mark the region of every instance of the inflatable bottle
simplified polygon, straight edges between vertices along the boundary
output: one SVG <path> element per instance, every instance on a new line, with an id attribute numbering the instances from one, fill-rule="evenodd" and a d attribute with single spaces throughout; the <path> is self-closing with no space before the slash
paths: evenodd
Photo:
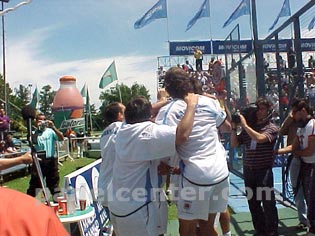
<path id="1" fill-rule="evenodd" d="M 76 130 L 80 128 L 85 128 L 84 109 L 84 101 L 82 96 L 76 86 L 76 78 L 72 76 L 64 76 L 59 79 L 60 83 L 60 87 L 55 96 L 54 95 L 53 106 L 54 120 L 55 126 L 64 132 L 69 128 Z"/>

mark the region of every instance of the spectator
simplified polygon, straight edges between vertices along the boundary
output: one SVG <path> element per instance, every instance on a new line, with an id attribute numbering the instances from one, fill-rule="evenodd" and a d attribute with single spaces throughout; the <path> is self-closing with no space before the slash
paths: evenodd
<path id="1" fill-rule="evenodd" d="M 237 65 L 237 63 L 234 57 L 231 62 L 231 69 L 234 71 Z M 268 66 L 269 66 L 269 65 L 268 64 Z"/>
<path id="2" fill-rule="evenodd" d="M 164 80 L 164 76 L 165 72 L 163 66 L 160 66 L 158 69 L 157 73 L 158 77 L 159 87 L 163 87 Z"/>
<path id="3" fill-rule="evenodd" d="M 196 47 L 193 48 L 194 52 L 194 55 L 196 67 L 196 71 L 202 71 L 203 69 L 202 65 L 203 57 L 202 51 Z"/>
<path id="4" fill-rule="evenodd" d="M 5 110 L 2 108 L 0 108 L 0 140 L 5 140 L 5 138 L 9 129 L 10 122 L 10 118 L 7 116 Z"/>
<path id="5" fill-rule="evenodd" d="M 288 68 L 292 69 L 293 68 L 295 67 L 296 61 L 296 54 L 292 47 L 290 47 L 287 54 L 288 60 Z"/>
<path id="6" fill-rule="evenodd" d="M 116 137 L 116 153 L 113 171 L 113 179 L 109 189 L 112 194 L 112 201 L 109 201 L 109 206 L 112 222 L 117 235 L 122 236 L 138 235 L 145 236 L 154 236 L 158 234 L 156 221 L 157 213 L 155 206 L 152 188 L 157 188 L 158 184 L 157 165 L 160 159 L 166 156 L 172 156 L 175 152 L 175 144 L 180 144 L 186 142 L 191 131 L 194 116 L 194 112 L 198 97 L 191 94 L 184 99 L 187 103 L 187 108 L 182 120 L 177 127 L 170 127 L 166 125 L 158 125 L 150 121 L 151 113 L 151 105 L 145 98 L 141 97 L 135 98 L 127 104 L 125 112 L 125 119 L 126 123 L 120 129 Z M 128 188 L 128 191 L 123 190 Z"/>
<path id="7" fill-rule="evenodd" d="M 3 140 L 1 140 L 0 143 L 0 154 L 5 154 L 6 152 L 6 142 Z"/>
<path id="8" fill-rule="evenodd" d="M 307 91 L 307 95 L 309 100 L 309 105 L 313 108 L 315 108 L 315 84 L 314 84 L 310 85 L 310 86 Z"/>
<path id="9" fill-rule="evenodd" d="M 285 71 L 286 67 L 286 61 L 281 57 L 283 56 L 279 55 L 279 59 L 280 71 Z"/>
<path id="10" fill-rule="evenodd" d="M 182 69 L 186 72 L 188 72 L 189 69 L 187 65 L 186 64 L 182 64 Z"/>
<path id="11" fill-rule="evenodd" d="M 185 64 L 187 67 L 187 72 L 193 72 L 194 71 L 193 67 L 189 62 L 187 59 L 185 62 Z"/>
<path id="12" fill-rule="evenodd" d="M 83 145 L 85 140 L 84 141 L 85 135 L 85 134 L 83 130 L 83 128 L 79 128 L 79 130 L 76 135 L 77 139 L 77 156 L 81 158 L 83 157 L 83 148 L 84 150 L 83 146 L 84 147 Z"/>
<path id="13" fill-rule="evenodd" d="M 17 150 L 14 144 L 12 135 L 8 134 L 6 137 L 5 143 L 6 151 L 6 152 L 11 153 L 13 153 L 17 151 Z"/>
<path id="14" fill-rule="evenodd" d="M 36 124 L 37 128 L 34 133 L 32 139 L 34 143 L 34 146 L 37 152 L 42 152 L 46 154 L 38 157 L 41 159 L 40 164 L 43 176 L 46 180 L 46 184 L 55 200 L 56 194 L 60 193 L 59 187 L 59 183 L 58 158 L 55 157 L 55 142 L 64 140 L 63 134 L 55 127 L 53 121 L 47 120 L 44 114 L 38 114 L 36 117 Z M 35 197 L 41 187 L 40 180 L 36 169 L 33 164 L 31 172 L 31 178 L 29 183 L 29 187 L 27 190 L 27 194 Z"/>
<path id="15" fill-rule="evenodd" d="M 211 57 L 211 59 L 208 64 L 208 72 L 211 77 L 213 74 L 213 67 L 215 59 L 215 57 Z"/>
<path id="16" fill-rule="evenodd" d="M 301 182 L 307 206 L 307 216 L 310 226 L 308 231 L 307 236 L 315 236 L 315 174 L 314 176 L 315 170 L 315 120 L 313 116 L 313 111 L 310 107 L 305 99 L 300 99 L 296 104 L 292 110 L 293 117 L 296 122 L 298 128 L 297 130 L 296 137 L 291 145 L 284 148 L 278 150 L 278 153 L 281 154 L 292 152 L 294 158 L 301 158 L 301 175 L 298 177 Z"/>
<path id="17" fill-rule="evenodd" d="M 53 210 L 41 203 L 37 200 L 20 192 L 6 188 L 0 187 L 0 200 L 1 204 L 0 213 L 1 224 L 0 231 L 0 235 L 11 236 L 71 236 L 65 229 Z M 31 156 L 28 152 L 26 155 Z"/>
<path id="18" fill-rule="evenodd" d="M 68 138 L 69 142 L 69 147 L 71 152 L 73 152 L 76 147 L 76 142 L 75 137 L 76 139 L 76 134 L 74 130 L 73 131 L 71 127 L 69 127 L 69 129 L 68 127 L 64 136 Z"/>
<path id="19" fill-rule="evenodd" d="M 297 208 L 299 223 L 297 226 L 298 229 L 305 229 L 309 224 L 307 218 L 306 206 L 304 194 L 299 179 L 301 163 L 301 159 L 297 157 L 293 157 L 293 154 L 288 159 L 291 160 L 289 170 L 290 174 L 290 178 L 294 194 L 294 200 Z M 297 123 L 294 119 L 292 111 L 291 111 L 284 121 L 280 129 L 279 133 L 282 135 L 287 135 L 287 147 L 293 143 L 296 136 L 297 128 Z M 291 106 L 293 110 L 297 110 L 298 100 L 293 101 Z"/>
<path id="20" fill-rule="evenodd" d="M 306 86 L 308 89 L 311 85 L 315 85 L 315 80 L 314 73 L 310 72 L 312 73 L 306 74 L 305 73 Z"/>
<path id="21" fill-rule="evenodd" d="M 92 133 L 91 128 L 88 128 L 86 133 L 87 137 L 92 137 Z"/>
<path id="22" fill-rule="evenodd" d="M 221 60 L 218 60 L 214 62 L 213 67 L 213 72 L 212 83 L 213 83 L 215 87 L 215 91 L 218 92 L 222 92 L 225 88 L 225 71 Z"/>
<path id="23" fill-rule="evenodd" d="M 315 65 L 315 59 L 314 61 L 312 54 L 308 60 L 308 66 L 310 69 L 314 69 Z"/>
<path id="24" fill-rule="evenodd" d="M 269 68 L 269 64 L 267 60 L 264 58 L 263 57 L 264 65 L 264 69 L 265 73 L 268 72 Z"/>
<path id="25" fill-rule="evenodd" d="M 275 196 L 273 188 L 273 174 L 272 169 L 274 157 L 273 150 L 276 140 L 278 132 L 278 128 L 274 124 L 270 122 L 272 111 L 272 106 L 269 101 L 263 98 L 259 98 L 256 102 L 258 109 L 252 117 L 254 121 L 246 120 L 243 115 L 240 115 L 241 126 L 243 130 L 240 135 L 237 135 L 236 130 L 237 123 L 232 122 L 232 130 L 230 138 L 232 147 L 237 147 L 243 143 L 245 146 L 245 156 L 243 162 L 244 183 L 247 190 L 248 199 L 248 203 L 255 231 L 255 236 L 273 236 L 278 235 L 278 215 L 276 205 Z M 265 190 L 262 194 L 262 189 Z"/>

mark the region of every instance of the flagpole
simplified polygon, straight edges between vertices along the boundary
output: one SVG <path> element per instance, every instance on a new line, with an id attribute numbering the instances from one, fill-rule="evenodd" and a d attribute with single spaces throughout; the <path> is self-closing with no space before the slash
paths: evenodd
<path id="1" fill-rule="evenodd" d="M 89 119 L 91 132 L 93 129 L 93 125 L 92 118 L 91 109 L 89 109 Z"/>
<path id="2" fill-rule="evenodd" d="M 209 29 L 210 33 L 210 38 L 212 42 L 212 34 L 211 19 L 211 7 L 210 2 L 211 0 L 208 1 L 209 7 L 209 20 L 210 22 L 209 27 L 210 25 Z"/>
<path id="3" fill-rule="evenodd" d="M 253 20 L 252 11 L 253 11 L 252 6 L 253 8 L 252 3 L 253 2 L 249 1 L 250 7 L 249 21 L 251 30 L 251 37 L 253 41 L 254 35 L 253 30 L 254 32 L 253 27 L 253 23 L 252 25 Z"/>
<path id="4" fill-rule="evenodd" d="M 85 93 L 85 112 L 84 116 L 85 122 L 85 130 L 87 131 L 89 127 L 89 113 L 88 94 L 89 96 L 88 92 L 88 88 L 85 89 L 85 84 L 83 88 L 83 93 Z"/>
<path id="5" fill-rule="evenodd" d="M 294 26 L 291 22 L 290 26 L 291 25 L 290 29 L 291 31 L 291 37 L 292 45 L 295 52 L 294 38 L 293 36 L 294 34 L 294 29 L 293 28 Z M 290 4 L 289 0 L 288 0 L 289 8 L 290 10 Z M 291 11 L 290 12 L 291 14 Z"/>
<path id="6" fill-rule="evenodd" d="M 119 88 L 118 83 L 119 79 L 118 78 L 119 78 L 118 75 L 116 67 L 116 64 L 115 67 L 117 77 L 116 89 L 118 90 L 120 101 L 122 104 L 122 99 L 120 87 Z M 115 61 L 114 59 L 114 63 L 115 65 Z"/>
<path id="7" fill-rule="evenodd" d="M 166 19 L 167 23 L 167 36 L 168 50 L 169 48 L 168 52 L 169 54 L 170 50 L 170 40 L 169 27 L 168 14 L 168 10 L 167 11 L 167 15 Z M 166 1 L 166 9 L 168 9 L 168 5 L 168 1 Z M 170 57 L 169 59 L 169 65 L 170 63 Z M 158 86 L 157 87 L 158 89 Z"/>
<path id="8" fill-rule="evenodd" d="M 121 93 L 120 86 L 118 86 L 118 81 L 117 79 L 116 88 L 118 91 L 121 104 L 122 102 L 122 98 Z"/>
<path id="9" fill-rule="evenodd" d="M 167 32 L 168 44 L 170 40 L 169 31 L 169 26 L 168 15 L 168 13 L 166 18 L 167 20 Z M 166 9 L 168 9 L 168 4 L 166 0 L 166 7 L 167 5 Z"/>
<path id="10" fill-rule="evenodd" d="M 210 2 L 211 0 L 208 1 L 209 5 L 209 21 L 210 25 L 209 23 L 210 42 L 211 56 L 213 53 L 213 49 L 212 42 L 213 38 L 212 37 L 212 32 L 211 17 L 211 6 Z"/>

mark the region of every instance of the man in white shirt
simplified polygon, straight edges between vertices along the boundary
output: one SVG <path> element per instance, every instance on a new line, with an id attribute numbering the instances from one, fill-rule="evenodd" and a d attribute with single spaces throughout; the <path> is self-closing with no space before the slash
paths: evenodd
<path id="1" fill-rule="evenodd" d="M 229 186 L 228 179 L 229 173 L 226 161 L 224 148 L 220 141 L 218 133 L 218 128 L 222 131 L 230 131 L 230 124 L 226 119 L 226 114 L 222 109 L 218 101 L 205 96 L 199 95 L 198 103 L 195 111 L 194 124 L 190 135 L 188 141 L 177 146 L 177 150 L 180 161 L 181 169 L 181 175 L 179 181 L 178 214 L 180 225 L 180 236 L 186 236 L 195 235 L 197 223 L 199 224 L 201 235 L 207 235 L 216 236 L 217 232 L 214 228 L 214 221 L 217 212 L 225 212 L 227 205 Z M 174 100 L 160 110 L 155 122 L 171 125 L 177 124 L 181 120 L 186 109 L 186 105 L 183 99 L 185 95 L 193 90 L 192 85 L 187 73 L 179 68 L 173 67 L 166 72 L 165 79 L 165 89 Z M 194 195 L 185 195 L 185 191 L 194 190 Z M 176 164 L 176 160 L 171 160 L 170 164 Z"/>
<path id="2" fill-rule="evenodd" d="M 282 154 L 292 152 L 294 156 L 293 158 L 301 158 L 301 172 L 300 181 L 301 181 L 307 206 L 307 216 L 310 225 L 309 232 L 305 235 L 310 236 L 315 236 L 315 120 L 313 116 L 313 111 L 305 100 L 302 98 L 292 110 L 293 119 L 296 121 L 298 128 L 296 138 L 292 144 L 284 148 L 277 150 L 278 154 Z"/>
<path id="3" fill-rule="evenodd" d="M 122 236 L 138 235 L 145 236 L 154 236 L 158 235 L 157 226 L 157 218 L 158 216 L 154 201 L 154 190 L 158 189 L 158 183 L 157 166 L 160 159 L 166 156 L 172 156 L 175 152 L 175 144 L 181 144 L 187 141 L 191 131 L 194 117 L 195 109 L 198 99 L 198 95 L 190 94 L 184 98 L 188 105 L 183 118 L 177 127 L 171 127 L 164 125 L 158 125 L 150 121 L 151 113 L 151 105 L 145 98 L 141 97 L 136 98 L 129 102 L 125 111 L 125 119 L 126 123 L 120 129 L 116 137 L 116 155 L 113 170 L 113 179 L 109 189 L 110 193 L 109 206 L 112 221 L 116 234 Z"/>
<path id="4" fill-rule="evenodd" d="M 108 194 L 107 190 L 108 186 L 112 179 L 112 175 L 113 175 L 112 171 L 115 158 L 115 141 L 117 133 L 122 124 L 124 117 L 125 106 L 121 103 L 117 102 L 113 102 L 108 105 L 105 109 L 105 117 L 106 121 L 110 123 L 104 130 L 101 136 L 100 142 L 102 162 L 101 161 L 100 172 L 98 182 L 98 199 L 102 204 L 105 208 L 108 214 Z"/>

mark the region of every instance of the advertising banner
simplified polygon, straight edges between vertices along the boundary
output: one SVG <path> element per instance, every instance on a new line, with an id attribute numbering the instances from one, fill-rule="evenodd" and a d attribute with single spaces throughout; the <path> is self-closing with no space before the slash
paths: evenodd
<path id="1" fill-rule="evenodd" d="M 82 236 L 95 236 L 104 235 L 102 236 L 110 235 L 112 227 L 109 221 L 109 217 L 101 204 L 97 202 L 97 198 L 98 192 L 97 186 L 99 174 L 99 170 L 100 166 L 102 160 L 100 159 L 80 169 L 75 171 L 64 177 L 64 185 L 65 189 L 69 182 L 74 189 L 75 188 L 77 203 L 80 195 L 85 194 L 87 198 L 87 204 L 94 207 L 95 215 L 91 217 L 79 221 L 79 226 Z"/>

